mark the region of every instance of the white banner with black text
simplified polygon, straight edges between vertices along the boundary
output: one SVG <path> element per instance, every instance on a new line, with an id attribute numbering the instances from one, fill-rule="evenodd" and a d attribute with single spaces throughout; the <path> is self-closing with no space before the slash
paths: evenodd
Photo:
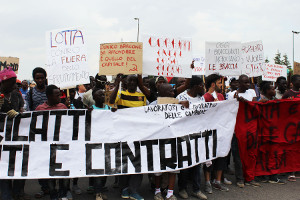
<path id="1" fill-rule="evenodd" d="M 122 109 L 115 112 L 96 110 L 91 111 L 85 110 L 62 110 L 27 112 L 20 114 L 15 119 L 8 119 L 5 114 L 0 114 L 0 179 L 23 179 L 52 178 L 85 177 L 145 173 L 164 172 L 184 169 L 228 154 L 235 125 L 238 106 L 238 101 L 229 101 L 193 104 L 191 109 L 186 109 L 180 105 L 168 104 Z"/>

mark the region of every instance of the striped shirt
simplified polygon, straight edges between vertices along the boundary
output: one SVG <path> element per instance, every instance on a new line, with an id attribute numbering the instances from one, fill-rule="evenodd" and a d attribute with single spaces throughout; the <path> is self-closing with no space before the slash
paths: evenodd
<path id="1" fill-rule="evenodd" d="M 117 104 L 118 108 L 123 108 L 136 107 L 145 106 L 146 104 L 146 98 L 144 94 L 139 92 L 131 93 L 127 90 L 125 91 L 118 92 L 115 102 Z"/>
<path id="2" fill-rule="evenodd" d="M 38 91 L 35 87 L 32 90 L 32 98 L 30 98 L 30 95 L 31 91 L 28 92 L 25 99 L 26 101 L 27 109 L 25 110 L 30 111 L 34 111 L 38 106 L 42 104 L 46 101 L 47 101 L 46 91 L 42 92 Z M 31 102 L 32 100 L 32 108 L 30 108 Z"/>

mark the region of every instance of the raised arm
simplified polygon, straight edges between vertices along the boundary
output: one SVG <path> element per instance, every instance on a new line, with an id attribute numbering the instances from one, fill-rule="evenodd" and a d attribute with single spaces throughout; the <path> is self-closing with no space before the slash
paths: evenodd
<path id="1" fill-rule="evenodd" d="M 119 88 L 120 83 L 122 76 L 122 74 L 118 74 L 115 80 L 115 87 L 110 96 L 109 104 L 110 102 L 110 104 L 114 104 L 115 102 L 115 100 L 117 96 Z"/>
<path id="2" fill-rule="evenodd" d="M 148 100 L 150 96 L 150 90 L 146 87 L 144 86 L 142 77 L 139 73 L 138 78 L 138 86 L 141 91 L 146 97 Z"/>

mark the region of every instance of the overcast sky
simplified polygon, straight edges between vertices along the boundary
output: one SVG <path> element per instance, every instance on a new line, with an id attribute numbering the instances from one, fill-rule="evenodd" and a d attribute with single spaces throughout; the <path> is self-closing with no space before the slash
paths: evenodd
<path id="1" fill-rule="evenodd" d="M 286 53 L 292 63 L 292 48 L 293 37 L 292 30 L 300 32 L 300 0 L 253 0 L 249 1 L 237 0 L 204 1 L 196 0 L 177 1 L 165 0 L 107 0 L 65 1 L 61 0 L 41 1 L 36 0 L 16 1 L 0 0 L 0 56 L 11 56 L 20 58 L 20 66 L 19 75 L 20 79 L 31 78 L 32 68 L 39 66 L 44 67 L 46 58 L 45 41 L 45 33 L 49 30 L 72 27 L 84 27 L 86 31 L 86 40 L 88 47 L 89 64 L 92 76 L 98 72 L 99 48 L 99 43 L 136 41 L 137 31 L 137 21 L 133 20 L 136 17 L 140 18 L 140 33 L 145 33 L 168 36 L 191 37 L 193 42 L 193 53 L 199 55 L 205 52 L 205 41 L 240 41 L 244 42 L 258 40 L 263 40 L 265 55 L 272 63 L 275 53 L 279 50 L 282 54 Z M 295 60 L 300 62 L 300 35 L 295 35 Z"/>

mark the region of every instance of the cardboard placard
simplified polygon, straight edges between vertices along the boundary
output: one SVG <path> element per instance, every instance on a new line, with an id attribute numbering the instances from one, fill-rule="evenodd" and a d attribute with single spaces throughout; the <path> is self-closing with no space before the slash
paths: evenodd
<path id="1" fill-rule="evenodd" d="M 5 68 L 10 67 L 8 66 L 12 67 L 13 71 L 17 74 L 18 74 L 19 64 L 19 58 L 15 57 L 0 57 L 0 71 L 4 69 Z"/>
<path id="2" fill-rule="evenodd" d="M 143 43 L 139 42 L 127 42 L 125 43 L 114 43 L 100 44 L 100 49 L 99 74 L 104 75 L 116 75 L 120 73 L 125 74 L 142 74 L 143 56 Z"/>
<path id="3" fill-rule="evenodd" d="M 293 74 L 297 74 L 300 75 L 300 63 L 296 62 L 294 62 L 294 67 Z"/>
<path id="4" fill-rule="evenodd" d="M 148 75 L 160 76 L 177 77 L 183 77 L 190 78 L 192 75 L 192 70 L 190 67 L 193 58 L 192 51 L 192 42 L 190 38 L 170 37 L 157 37 L 152 35 L 148 35 L 144 34 L 143 37 L 144 50 L 143 63 L 143 74 Z"/>
<path id="5" fill-rule="evenodd" d="M 205 45 L 205 57 L 206 75 L 211 75 L 209 74 L 217 73 L 224 76 L 236 76 L 241 74 L 241 56 L 242 58 L 241 49 L 241 42 L 206 42 Z"/>
<path id="6" fill-rule="evenodd" d="M 287 66 L 283 65 L 272 64 L 266 63 L 266 71 L 264 75 L 262 76 L 262 80 L 267 81 L 277 82 L 276 81 L 276 79 L 281 76 L 287 78 Z"/>
<path id="7" fill-rule="evenodd" d="M 62 29 L 50 31 L 46 33 L 47 67 L 48 83 L 53 84 L 63 89 L 75 87 L 77 85 L 90 83 L 88 62 L 86 44 L 85 31 L 79 28 L 65 28 L 67 29 Z"/>
<path id="8" fill-rule="evenodd" d="M 157 100 L 157 104 L 178 104 L 179 102 L 179 100 L 175 98 L 169 97 L 158 97 Z"/>
<path id="9" fill-rule="evenodd" d="M 262 42 L 263 41 L 254 41 L 252 42 L 242 43 L 242 74 L 245 74 L 250 77 L 255 77 L 260 76 L 264 74 L 266 69 L 264 55 L 264 48 Z"/>

